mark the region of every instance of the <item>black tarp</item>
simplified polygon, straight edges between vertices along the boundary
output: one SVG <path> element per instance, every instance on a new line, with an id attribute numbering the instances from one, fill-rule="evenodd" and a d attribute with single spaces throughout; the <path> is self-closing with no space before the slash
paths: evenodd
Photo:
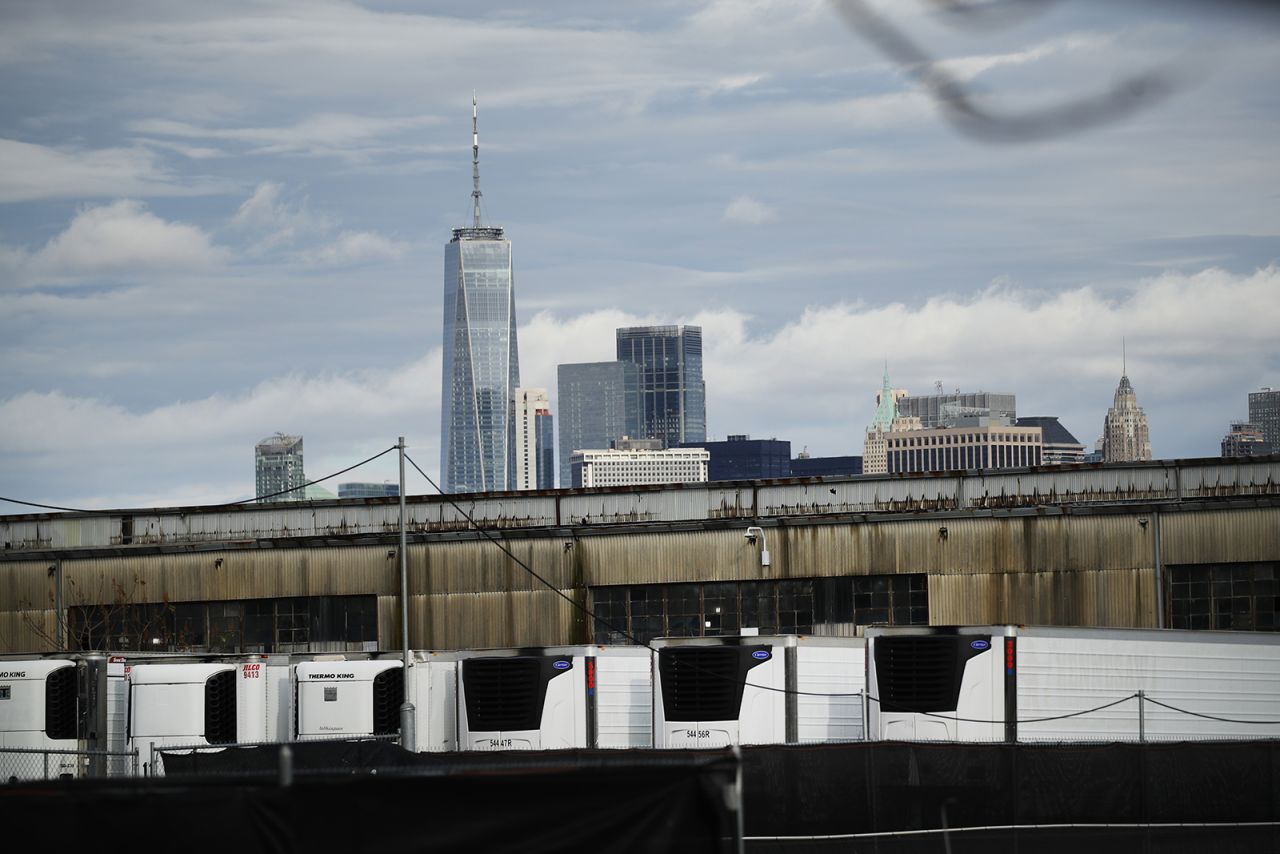
<path id="1" fill-rule="evenodd" d="M 293 745 L 298 772 L 290 786 L 280 786 L 267 775 L 249 773 L 251 763 L 270 764 L 278 749 L 225 751 L 242 765 L 238 772 L 116 781 L 106 780 L 0 787 L 0 809 L 12 843 L 61 851 L 136 852 L 150 850 L 236 854 L 263 852 L 537 852 L 570 851 L 613 852 L 732 851 L 736 822 L 724 790 L 736 777 L 736 763 L 724 754 L 669 757 L 617 752 L 607 756 L 580 757 L 574 754 L 498 755 L 474 761 L 474 755 L 427 756 L 417 771 L 407 773 L 402 765 L 310 773 L 305 766 L 325 754 L 319 745 Z M 406 754 L 398 758 L 407 764 L 424 758 Z M 379 759 L 396 755 L 377 749 Z"/>

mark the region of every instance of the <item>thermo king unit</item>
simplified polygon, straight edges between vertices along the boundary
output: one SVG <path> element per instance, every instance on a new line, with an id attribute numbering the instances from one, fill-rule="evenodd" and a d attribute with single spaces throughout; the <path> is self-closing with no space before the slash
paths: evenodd
<path id="1" fill-rule="evenodd" d="M 1109 741 L 1271 738 L 1280 734 L 1280 719 L 1280 637 L 1263 633 L 1205 631 L 986 626 L 950 628 L 867 628 L 870 734 L 876 740 L 1016 741 Z"/>
<path id="2" fill-rule="evenodd" d="M 371 660 L 319 659 L 295 664 L 297 729 L 298 740 L 360 736 L 389 736 L 400 732 L 400 709 L 404 701 L 403 663 L 400 659 L 387 658 Z"/>
<path id="3" fill-rule="evenodd" d="M 52 779 L 102 771 L 86 767 L 87 758 L 73 753 L 17 753 L 8 751 L 21 750 L 103 751 L 109 748 L 107 660 L 106 656 L 90 654 L 29 660 L 0 660 L 0 780 L 19 779 Z"/>
<path id="4" fill-rule="evenodd" d="M 860 740 L 864 733 L 865 642 L 859 638 L 835 638 L 786 635 L 659 639 L 652 642 L 657 651 L 654 694 L 654 746 L 660 748 L 718 748 L 733 744 L 803 743 Z"/>
<path id="5" fill-rule="evenodd" d="M 642 646 L 569 646 L 477 651 L 462 654 L 460 665 L 458 715 L 459 750 L 480 750 L 588 748 L 631 748 L 651 746 L 651 652 Z"/>
<path id="6" fill-rule="evenodd" d="M 129 675 L 128 743 L 146 757 L 151 748 L 259 743 L 269 740 L 266 664 L 260 655 L 236 660 L 150 662 L 132 665 Z"/>

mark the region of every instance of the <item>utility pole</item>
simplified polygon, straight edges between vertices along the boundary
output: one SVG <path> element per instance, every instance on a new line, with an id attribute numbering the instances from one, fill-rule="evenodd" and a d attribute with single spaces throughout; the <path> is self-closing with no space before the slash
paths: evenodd
<path id="1" fill-rule="evenodd" d="M 405 458 L 405 440 L 402 435 L 398 438 L 399 466 L 399 555 L 401 590 L 401 622 L 403 665 L 403 686 L 404 696 L 400 711 L 401 746 L 410 751 L 416 750 L 415 711 L 411 689 L 413 684 L 409 648 L 409 626 L 406 511 Z"/>

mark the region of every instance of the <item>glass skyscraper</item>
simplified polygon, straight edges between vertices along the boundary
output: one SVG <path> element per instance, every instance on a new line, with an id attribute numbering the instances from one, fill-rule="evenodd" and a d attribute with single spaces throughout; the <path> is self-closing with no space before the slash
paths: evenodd
<path id="1" fill-rule="evenodd" d="M 640 366 L 642 436 L 662 439 L 668 448 L 674 448 L 683 443 L 702 442 L 706 439 L 705 387 L 702 366 L 702 329 L 697 326 L 654 326 L 621 328 L 616 331 L 617 360 L 633 362 Z"/>
<path id="2" fill-rule="evenodd" d="M 561 488 L 571 487 L 571 457 L 575 450 L 608 450 L 613 443 L 625 436 L 636 437 L 640 430 L 640 369 L 635 363 L 616 361 L 559 365 L 557 394 L 559 431 L 559 484 Z"/>
<path id="3" fill-rule="evenodd" d="M 481 227 L 476 112 L 473 97 L 473 225 L 452 230 L 452 240 L 445 246 L 441 431 L 441 488 L 446 493 L 507 490 L 513 481 L 513 446 L 512 395 L 519 384 L 518 356 L 511 244 L 500 227 Z"/>

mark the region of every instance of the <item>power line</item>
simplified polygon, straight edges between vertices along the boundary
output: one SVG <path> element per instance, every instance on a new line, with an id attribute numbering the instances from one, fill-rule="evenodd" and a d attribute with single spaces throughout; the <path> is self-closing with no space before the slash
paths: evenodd
<path id="1" fill-rule="evenodd" d="M 397 449 L 394 445 L 362 461 L 320 478 L 308 481 L 298 486 L 259 496 L 209 506 L 213 508 L 239 506 L 290 493 L 295 493 L 307 487 L 321 483 L 365 465 Z M 119 508 L 110 510 L 75 508 L 39 503 L 0 496 L 0 501 L 31 507 L 92 515 L 107 515 L 119 513 Z"/>

